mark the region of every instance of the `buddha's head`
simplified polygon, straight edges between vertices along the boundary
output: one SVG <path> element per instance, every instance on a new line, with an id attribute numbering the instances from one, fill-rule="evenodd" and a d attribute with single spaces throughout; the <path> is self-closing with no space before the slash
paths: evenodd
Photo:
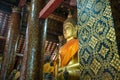
<path id="1" fill-rule="evenodd" d="M 63 27 L 63 32 L 64 38 L 68 41 L 72 39 L 76 38 L 77 30 L 76 22 L 72 17 L 71 12 L 69 12 L 68 17 L 64 22 Z"/>

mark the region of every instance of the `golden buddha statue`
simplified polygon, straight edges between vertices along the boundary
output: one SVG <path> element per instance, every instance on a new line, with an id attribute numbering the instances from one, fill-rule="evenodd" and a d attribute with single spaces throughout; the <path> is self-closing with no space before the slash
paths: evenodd
<path id="1" fill-rule="evenodd" d="M 66 39 L 66 43 L 61 47 L 59 51 L 60 57 L 60 62 L 59 60 L 60 66 L 58 70 L 58 79 L 61 80 L 79 80 L 79 69 L 78 54 L 78 46 L 79 48 L 78 43 L 79 45 L 78 39 L 76 39 L 77 32 L 77 28 L 76 23 L 73 19 L 71 13 L 69 13 L 68 17 L 64 22 L 63 26 L 63 30 L 64 38 Z M 66 71 L 68 78 L 65 79 L 64 74 Z"/>

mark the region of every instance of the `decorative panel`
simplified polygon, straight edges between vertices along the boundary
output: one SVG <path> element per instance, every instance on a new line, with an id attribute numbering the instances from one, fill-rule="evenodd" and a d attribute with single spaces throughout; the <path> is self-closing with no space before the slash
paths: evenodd
<path id="1" fill-rule="evenodd" d="M 6 37 L 7 36 L 8 24 L 9 18 L 9 14 L 8 14 L 4 12 L 0 11 L 0 36 L 5 36 Z"/>
<path id="2" fill-rule="evenodd" d="M 77 0 L 78 22 L 79 30 L 78 32 L 79 46 L 80 68 L 80 80 L 120 80 L 120 58 L 118 54 L 118 49 L 116 43 L 116 39 L 114 25 L 112 15 L 111 8 L 109 0 Z"/>

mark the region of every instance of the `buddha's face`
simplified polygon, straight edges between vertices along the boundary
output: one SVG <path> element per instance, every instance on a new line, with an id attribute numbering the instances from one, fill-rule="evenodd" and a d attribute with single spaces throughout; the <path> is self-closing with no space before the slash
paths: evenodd
<path id="1" fill-rule="evenodd" d="M 63 31 L 64 37 L 68 42 L 69 39 L 73 39 L 74 37 L 74 26 L 69 22 L 65 23 L 63 26 Z"/>

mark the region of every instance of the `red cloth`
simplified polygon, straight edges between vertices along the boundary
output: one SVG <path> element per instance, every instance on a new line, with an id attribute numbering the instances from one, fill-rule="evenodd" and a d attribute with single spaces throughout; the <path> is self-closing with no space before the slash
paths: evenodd
<path id="1" fill-rule="evenodd" d="M 59 65 L 62 67 L 67 65 L 72 57 L 77 53 L 78 49 L 78 40 L 77 39 L 73 39 L 69 41 L 60 48 L 59 52 L 61 60 L 61 64 Z"/>

